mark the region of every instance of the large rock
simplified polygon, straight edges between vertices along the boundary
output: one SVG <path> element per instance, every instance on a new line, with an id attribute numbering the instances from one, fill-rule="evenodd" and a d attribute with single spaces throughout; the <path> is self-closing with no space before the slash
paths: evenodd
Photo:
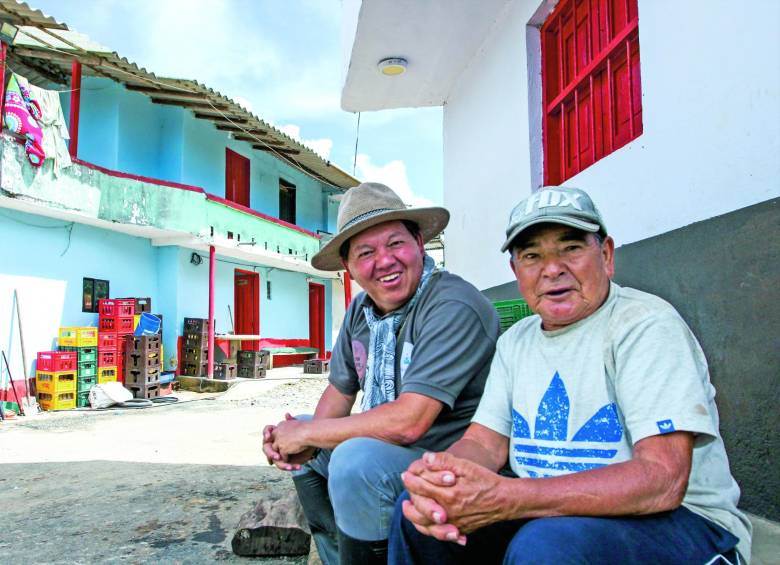
<path id="1" fill-rule="evenodd" d="M 309 553 L 311 542 L 311 534 L 302 508 L 294 490 L 279 497 L 270 496 L 259 501 L 254 508 L 242 516 L 232 540 L 232 549 L 235 554 L 243 556 L 262 556 L 305 555 Z"/>

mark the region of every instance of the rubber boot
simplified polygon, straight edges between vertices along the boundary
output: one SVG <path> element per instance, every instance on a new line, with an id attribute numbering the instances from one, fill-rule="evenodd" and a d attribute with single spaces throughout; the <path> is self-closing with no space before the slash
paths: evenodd
<path id="1" fill-rule="evenodd" d="M 327 487 L 327 480 L 312 470 L 305 473 L 293 475 L 293 481 L 319 555 L 324 565 L 338 565 L 337 529 Z"/>
<path id="2" fill-rule="evenodd" d="M 339 565 L 386 565 L 388 553 L 388 540 L 368 541 L 355 539 L 348 536 L 339 529 L 338 532 Z"/>

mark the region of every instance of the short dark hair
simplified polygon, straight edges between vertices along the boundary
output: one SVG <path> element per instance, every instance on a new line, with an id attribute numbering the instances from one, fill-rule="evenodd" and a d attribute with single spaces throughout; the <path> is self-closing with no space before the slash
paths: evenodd
<path id="1" fill-rule="evenodd" d="M 510 256 L 514 257 L 515 251 L 516 249 L 524 246 L 526 241 L 536 232 L 547 226 L 554 224 L 553 222 L 547 222 L 530 227 L 517 235 L 511 242 L 508 248 Z M 571 227 L 572 231 L 582 235 L 583 239 L 587 240 L 588 235 L 592 235 L 599 246 L 602 247 L 604 242 L 604 235 L 599 232 L 591 232 L 577 228 Z"/>
<path id="2" fill-rule="evenodd" d="M 402 223 L 406 228 L 415 240 L 421 233 L 419 226 L 416 222 L 409 220 L 401 220 Z M 345 262 L 348 258 L 350 247 L 350 242 L 352 238 L 348 238 L 340 247 L 339 250 L 339 254 L 342 260 Z"/>

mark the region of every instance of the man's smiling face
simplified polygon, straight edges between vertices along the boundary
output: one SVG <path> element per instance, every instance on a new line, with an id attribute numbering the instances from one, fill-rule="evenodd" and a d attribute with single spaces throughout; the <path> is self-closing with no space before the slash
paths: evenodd
<path id="1" fill-rule="evenodd" d="M 423 271 L 424 248 L 421 236 L 414 237 L 401 221 L 389 221 L 370 228 L 351 238 L 349 244 L 349 251 L 345 265 L 351 276 L 368 294 L 383 314 L 393 311 L 403 306 L 415 294 Z"/>
<path id="2" fill-rule="evenodd" d="M 510 265 L 517 279 L 520 292 L 532 310 L 541 316 L 544 330 L 559 329 L 583 319 L 595 312 L 606 299 L 609 291 L 609 282 L 614 273 L 614 242 L 608 235 L 601 245 L 594 234 L 559 224 L 545 223 L 525 230 L 513 243 Z"/>

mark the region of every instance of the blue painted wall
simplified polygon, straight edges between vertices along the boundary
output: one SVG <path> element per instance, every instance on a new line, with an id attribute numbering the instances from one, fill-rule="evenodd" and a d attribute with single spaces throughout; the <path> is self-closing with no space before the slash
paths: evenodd
<path id="1" fill-rule="evenodd" d="M 197 266 L 190 263 L 191 250 L 174 247 L 153 247 L 149 240 L 81 224 L 71 223 L 0 208 L 0 232 L 6 252 L 0 273 L 63 281 L 66 287 L 59 326 L 97 326 L 98 314 L 81 312 L 82 277 L 90 277 L 110 280 L 110 296 L 148 296 L 152 298 L 153 312 L 162 314 L 164 323 L 165 369 L 173 368 L 171 357 L 176 355 L 177 337 L 182 334 L 183 317 L 206 317 L 208 313 L 208 258 Z M 252 266 L 229 258 L 217 260 L 215 307 L 216 328 L 219 333 L 231 330 L 228 307 L 234 308 L 234 272 L 236 268 L 260 272 L 260 296 L 261 336 L 272 338 L 307 339 L 309 334 L 308 321 L 308 280 L 305 274 Z M 326 348 L 331 350 L 331 294 L 329 281 L 314 280 L 326 284 Z M 270 279 L 272 286 L 271 300 L 267 298 L 266 283 Z M 51 348 L 56 346 L 56 335 L 52 335 Z"/>
<path id="2" fill-rule="evenodd" d="M 65 299 L 60 322 L 60 326 L 96 326 L 98 315 L 81 311 L 83 276 L 110 280 L 110 296 L 151 296 L 154 307 L 158 294 L 158 280 L 155 260 L 156 250 L 152 247 L 149 239 L 134 237 L 81 224 L 75 224 L 0 208 L 0 233 L 3 241 L 4 259 L 0 268 L 4 274 L 36 277 L 64 281 L 66 285 Z"/>
<path id="3" fill-rule="evenodd" d="M 296 185 L 296 224 L 312 231 L 329 230 L 329 206 L 325 201 L 322 184 L 269 153 L 253 149 L 250 143 L 230 139 L 227 133 L 219 130 L 209 121 L 196 119 L 193 113 L 180 107 L 155 104 L 145 95 L 131 91 L 108 79 L 89 77 L 83 79 L 82 88 L 78 157 L 95 164 L 124 172 L 202 187 L 211 194 L 225 197 L 225 147 L 250 159 L 250 206 L 254 209 L 275 217 L 279 215 L 279 178 Z M 62 93 L 61 98 L 65 115 L 69 117 L 69 93 Z"/>

